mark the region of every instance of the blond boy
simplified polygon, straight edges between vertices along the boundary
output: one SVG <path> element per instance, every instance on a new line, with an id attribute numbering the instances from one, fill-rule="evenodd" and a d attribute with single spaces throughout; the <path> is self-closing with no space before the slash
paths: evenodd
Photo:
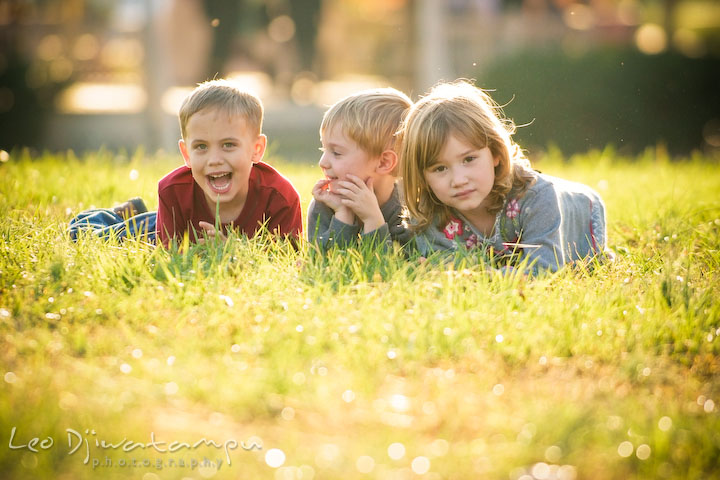
<path id="1" fill-rule="evenodd" d="M 157 220 L 157 239 L 167 246 L 173 239 L 178 240 L 188 231 L 191 241 L 202 241 L 203 234 L 224 239 L 229 228 L 251 237 L 265 225 L 269 231 L 282 236 L 299 237 L 302 232 L 301 209 L 298 193 L 289 181 L 274 169 L 262 161 L 268 139 L 262 134 L 263 106 L 258 97 L 239 88 L 237 84 L 226 80 L 213 80 L 199 85 L 185 100 L 179 113 L 182 137 L 178 144 L 185 164 L 166 175 L 158 184 L 159 204 Z"/>
<path id="2" fill-rule="evenodd" d="M 398 155 L 395 150 L 395 135 L 405 114 L 411 105 L 410 99 L 403 93 L 391 88 L 364 90 L 336 102 L 325 114 L 320 129 L 322 153 L 319 163 L 325 178 L 317 182 L 313 189 L 313 198 L 308 211 L 308 239 L 326 247 L 332 244 L 343 246 L 351 245 L 364 238 L 394 240 L 404 244 L 407 240 L 407 231 L 402 222 L 403 205 L 396 182 L 398 171 Z"/>

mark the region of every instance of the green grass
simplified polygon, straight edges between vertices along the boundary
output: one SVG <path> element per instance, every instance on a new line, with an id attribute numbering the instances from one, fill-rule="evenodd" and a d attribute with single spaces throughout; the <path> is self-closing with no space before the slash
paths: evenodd
<path id="1" fill-rule="evenodd" d="M 618 259 L 591 272 L 564 272 L 545 278 L 504 277 L 477 266 L 446 267 L 363 251 L 334 252 L 322 260 L 304 244 L 297 252 L 269 241 L 232 238 L 224 247 L 207 245 L 172 254 L 132 240 L 120 243 L 87 236 L 72 244 L 65 232 L 70 217 L 90 206 L 108 206 L 139 194 L 155 209 L 157 180 L 178 163 L 178 156 L 97 152 L 85 155 L 13 153 L 0 167 L 0 337 L 0 470 L 5 478 L 264 478 L 281 479 L 432 478 L 565 479 L 710 478 L 720 470 L 720 291 L 720 181 L 717 158 L 696 157 L 673 163 L 654 149 L 637 158 L 621 158 L 609 149 L 564 160 L 552 152 L 535 165 L 544 172 L 587 183 L 600 191 L 608 207 L 610 245 Z M 230 466 L 223 448 L 202 446 L 161 453 L 149 446 L 126 452 L 94 443 L 151 442 L 151 431 L 163 449 L 173 442 L 261 442 L 263 450 L 229 449 Z M 270 159 L 297 186 L 305 212 L 318 168 Z M 281 468 L 270 467 L 265 456 L 274 448 L 286 455 Z M 12 428 L 17 427 L 13 446 L 25 445 L 36 436 L 38 453 L 9 447 Z M 70 429 L 89 441 L 88 465 L 84 443 L 73 455 L 68 452 L 80 442 Z M 191 464 L 206 459 L 224 461 L 219 470 Z M 141 466 L 119 466 L 135 459 Z"/>

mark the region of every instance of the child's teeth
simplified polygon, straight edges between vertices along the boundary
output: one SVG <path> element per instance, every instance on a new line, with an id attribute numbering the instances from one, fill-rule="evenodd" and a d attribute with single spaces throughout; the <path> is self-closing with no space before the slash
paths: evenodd
<path id="1" fill-rule="evenodd" d="M 214 174 L 208 175 L 210 179 L 210 182 L 214 188 L 221 189 L 225 188 L 229 185 L 230 181 L 230 173 L 224 174 Z"/>

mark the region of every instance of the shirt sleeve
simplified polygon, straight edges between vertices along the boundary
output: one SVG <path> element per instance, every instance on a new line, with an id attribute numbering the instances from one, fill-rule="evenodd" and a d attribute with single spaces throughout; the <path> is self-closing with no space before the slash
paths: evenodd
<path id="1" fill-rule="evenodd" d="M 166 247 L 168 247 L 171 241 L 179 230 L 178 221 L 177 217 L 179 213 L 179 208 L 175 210 L 162 193 L 159 192 L 159 201 L 156 228 L 157 239 Z"/>
<path id="2" fill-rule="evenodd" d="M 285 201 L 283 206 L 273 213 L 268 222 L 268 231 L 277 233 L 282 236 L 287 236 L 297 238 L 301 238 L 303 229 L 302 222 L 302 211 L 299 198 L 296 194 L 290 202 Z"/>
<path id="3" fill-rule="evenodd" d="M 529 191 L 523 199 L 520 214 L 521 235 L 519 239 L 520 243 L 538 245 L 538 248 L 526 248 L 522 250 L 528 259 L 528 270 L 534 273 L 544 270 L 556 271 L 565 264 L 564 242 L 562 229 L 563 217 L 558 198 L 554 189 L 549 185 L 537 191 Z"/>
<path id="4" fill-rule="evenodd" d="M 345 247 L 356 243 L 361 228 L 357 225 L 350 225 L 341 221 L 336 218 L 332 209 L 324 204 L 313 199 L 311 202 L 308 213 L 308 223 L 307 232 L 309 241 L 317 243 L 324 251 L 334 245 Z"/>

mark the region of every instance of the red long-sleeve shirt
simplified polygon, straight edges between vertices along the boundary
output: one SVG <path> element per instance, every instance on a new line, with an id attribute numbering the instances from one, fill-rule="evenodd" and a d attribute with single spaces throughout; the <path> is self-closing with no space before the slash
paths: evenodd
<path id="1" fill-rule="evenodd" d="M 298 238 L 302 237 L 302 218 L 299 196 L 290 181 L 265 162 L 257 162 L 251 169 L 246 202 L 240 215 L 232 222 L 222 225 L 224 233 L 232 228 L 251 238 L 267 220 L 267 229 L 280 235 Z M 203 230 L 198 226 L 201 220 L 215 225 L 215 216 L 209 207 L 203 191 L 193 178 L 190 168 L 182 166 L 163 177 L 158 184 L 159 201 L 157 223 L 158 240 L 167 247 L 173 237 L 180 241 L 186 231 L 190 231 L 190 241 L 196 241 L 193 230 L 199 234 Z"/>

